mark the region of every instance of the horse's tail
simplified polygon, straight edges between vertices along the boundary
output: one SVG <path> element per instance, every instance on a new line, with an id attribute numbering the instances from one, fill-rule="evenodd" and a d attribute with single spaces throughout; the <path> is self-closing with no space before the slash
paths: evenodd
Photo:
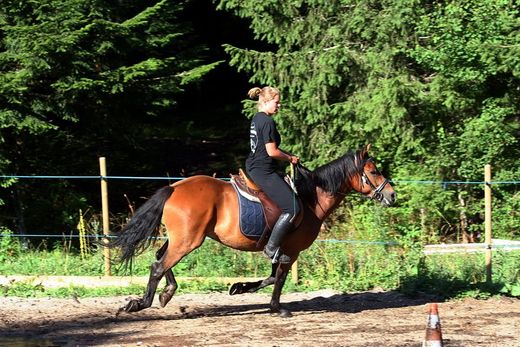
<path id="1" fill-rule="evenodd" d="M 151 243 L 155 242 L 158 235 L 161 224 L 163 210 L 165 203 L 174 191 L 174 187 L 170 186 L 166 186 L 156 191 L 154 195 L 141 206 L 136 211 L 134 215 L 128 223 L 116 234 L 116 238 L 108 243 L 109 248 L 121 248 L 120 261 L 124 263 L 126 268 L 131 263 L 133 258 L 141 253 L 149 247 Z"/>

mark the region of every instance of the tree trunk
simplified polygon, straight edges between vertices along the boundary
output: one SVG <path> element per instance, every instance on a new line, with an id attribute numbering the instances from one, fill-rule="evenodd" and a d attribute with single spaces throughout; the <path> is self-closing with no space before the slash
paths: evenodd
<path id="1" fill-rule="evenodd" d="M 26 233 L 23 204 L 21 200 L 20 195 L 17 185 L 18 184 L 14 184 L 12 188 L 12 197 L 14 205 L 16 220 L 15 218 L 16 229 L 15 233 L 20 235 L 20 241 L 23 246 L 26 247 L 28 246 L 28 242 L 26 236 L 25 238 Z"/>
<path id="2" fill-rule="evenodd" d="M 461 192 L 459 192 L 458 197 L 458 198 L 460 205 L 460 213 L 459 217 L 460 221 L 460 230 L 462 238 L 462 242 L 465 243 L 473 242 L 472 237 L 473 236 L 468 233 L 468 221 L 465 209 L 466 205 L 466 203 L 464 197 L 463 197 Z"/>

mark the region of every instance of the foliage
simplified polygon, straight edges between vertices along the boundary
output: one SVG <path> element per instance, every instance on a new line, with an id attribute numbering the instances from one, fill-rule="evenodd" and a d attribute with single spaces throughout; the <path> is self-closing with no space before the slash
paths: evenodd
<path id="1" fill-rule="evenodd" d="M 443 254 L 426 256 L 421 260 L 419 273 L 417 279 L 407 279 L 414 283 L 409 285 L 410 289 L 431 292 L 448 298 L 470 296 L 483 298 L 495 294 L 503 294 L 518 297 L 520 293 L 520 278 L 518 270 L 520 263 L 520 258 L 516 252 L 497 252 L 493 253 L 492 263 L 493 269 L 493 283 L 489 284 L 485 282 L 486 273 L 484 264 L 485 254 Z"/>
<path id="2" fill-rule="evenodd" d="M 0 264 L 6 263 L 10 259 L 18 257 L 22 252 L 22 248 L 20 244 L 17 239 L 11 236 L 12 232 L 4 227 L 0 227 L 0 232 L 3 236 L 0 237 Z"/>
<path id="3" fill-rule="evenodd" d="M 175 21 L 183 7 L 183 2 L 158 1 L 148 7 L 139 2 L 133 5 L 126 2 L 119 5 L 109 4 L 103 6 L 97 1 L 64 0 L 60 1 L 28 1 L 21 7 L 17 1 L 6 1 L 2 8 L 2 52 L 0 59 L 2 86 L 2 128 L 14 128 L 37 134 L 45 130 L 58 128 L 59 120 L 76 121 L 94 111 L 98 117 L 115 116 L 125 110 L 116 111 L 124 105 L 125 109 L 136 107 L 150 114 L 157 114 L 161 109 L 168 108 L 176 101 L 171 97 L 181 90 L 180 85 L 197 80 L 215 65 L 212 64 L 201 66 L 196 58 L 201 48 L 186 49 L 187 31 L 180 22 Z"/>
<path id="4" fill-rule="evenodd" d="M 112 168 L 120 166 L 127 167 L 133 155 L 156 134 L 154 122 L 161 117 L 168 120 L 183 94 L 187 85 L 195 83 L 218 65 L 219 61 L 207 62 L 207 48 L 197 40 L 185 14 L 186 1 L 126 1 L 106 2 L 91 0 L 63 0 L 23 1 L 5 0 L 0 8 L 0 173 L 56 175 L 71 174 L 83 175 L 96 169 L 95 155 L 113 154 Z M 41 220 L 49 220 L 44 227 L 55 232 L 76 227 L 74 217 L 76 210 L 89 208 L 89 192 L 94 188 L 83 182 L 54 181 L 40 186 L 33 182 L 23 181 L 17 183 L 11 191 L 2 191 L 2 197 L 11 199 L 9 214 L 15 216 L 21 229 L 27 228 L 37 233 L 42 232 Z M 29 214 L 23 213 L 27 206 L 33 211 Z M 176 119 L 185 119 L 184 115 L 177 115 Z M 14 225 L 9 219 L 3 224 Z"/>
<path id="5" fill-rule="evenodd" d="M 483 191 L 481 183 L 485 163 L 493 166 L 493 223 L 495 237 L 520 238 L 519 148 L 520 124 L 520 53 L 518 7 L 509 0 L 432 1 L 314 0 L 269 1 L 218 0 L 218 8 L 243 17 L 260 43 L 225 44 L 233 68 L 248 75 L 252 84 L 273 84 L 281 89 L 283 106 L 277 118 L 286 148 L 298 154 L 311 169 L 367 143 L 373 143 L 373 154 L 398 191 L 398 207 L 382 210 L 352 194 L 327 223 L 326 234 L 353 240 L 398 242 L 403 249 L 316 244 L 308 252 L 313 258 L 301 260 L 302 288 L 339 285 L 342 290 L 366 289 L 375 286 L 417 291 L 427 284 L 445 293 L 489 290 L 480 286 L 482 271 L 474 258 L 445 257 L 437 262 L 421 258 L 420 245 L 426 242 L 478 239 L 482 231 Z M 192 151 L 184 150 L 201 132 L 229 147 L 237 142 L 235 136 L 225 143 L 230 128 L 240 123 L 224 121 L 224 114 L 235 110 L 223 102 L 201 102 L 200 97 L 185 98 L 186 83 L 197 84 L 221 61 L 195 37 L 190 23 L 200 12 L 186 13 L 187 1 L 124 1 L 110 2 L 70 0 L 18 1 L 6 0 L 0 9 L 0 173 L 75 174 L 98 173 L 89 156 L 112 154 L 111 169 L 122 174 L 168 172 L 170 163 L 196 158 L 199 166 L 223 160 L 215 154 L 215 142 Z M 99 196 L 98 182 L 70 181 L 27 181 L 3 180 L 0 199 L 3 226 L 37 231 L 76 230 L 78 209 L 86 210 Z M 9 237 L 1 239 L 0 273 L 102 274 L 103 259 L 93 246 L 82 258 L 77 254 L 75 241 L 64 238 L 59 244 L 41 243 L 34 252 L 26 252 L 22 242 Z M 269 273 L 269 264 L 257 256 L 220 249 L 210 242 L 177 265 L 176 271 L 185 276 L 262 275 Z M 122 183 L 111 183 L 119 213 L 112 219 L 113 228 L 127 220 L 126 207 L 137 202 L 119 193 L 128 191 L 147 196 L 158 187 L 153 183 L 139 184 L 132 182 L 121 188 Z M 518 258 L 497 256 L 500 291 L 514 295 L 518 292 Z M 87 235 L 99 235 L 99 217 L 89 209 Z M 235 80 L 213 81 L 208 94 L 214 95 L 216 88 L 227 93 Z M 152 252 L 136 263 L 135 274 L 147 274 Z M 197 106 L 198 118 L 175 107 L 182 102 L 191 101 L 190 111 Z M 244 102 L 244 111 L 251 115 L 254 103 Z M 463 184 L 438 183 L 447 181 L 470 182 Z M 433 184 L 418 184 L 428 179 Z"/>
<path id="6" fill-rule="evenodd" d="M 493 252 L 493 285 L 485 285 L 484 255 L 480 254 L 470 255 L 432 255 L 425 257 L 421 248 L 396 246 L 374 242 L 360 241 L 347 243 L 319 240 L 298 258 L 298 283 L 288 280 L 284 291 L 309 291 L 327 288 L 347 292 L 370 290 L 375 287 L 387 290 L 400 290 L 409 295 L 421 291 L 449 298 L 471 295 L 481 297 L 498 294 L 520 296 L 520 256 L 512 252 Z M 270 274 L 271 267 L 267 259 L 259 254 L 234 251 L 215 242 L 207 242 L 183 260 L 172 269 L 179 281 L 179 292 L 206 292 L 227 290 L 230 283 L 224 283 L 220 277 L 247 277 L 264 278 Z M 0 262 L 0 272 L 4 275 L 36 275 L 99 276 L 104 274 L 104 258 L 101 250 L 82 258 L 80 253 L 71 253 L 62 248 L 49 252 L 34 250 L 27 252 L 11 253 Z M 124 294 L 141 295 L 143 287 L 89 289 L 73 285 L 68 288 L 52 289 L 21 282 L 16 282 L 1 288 L 5 295 L 28 296 L 90 296 Z M 150 263 L 154 261 L 155 249 L 151 250 L 136 258 L 131 276 L 148 276 Z M 12 246 L 5 242 L 0 247 L 0 254 L 6 254 Z M 112 269 L 114 275 L 130 275 L 123 273 L 115 265 Z M 264 292 L 270 292 L 273 288 L 267 288 Z"/>
<path id="7" fill-rule="evenodd" d="M 308 0 L 259 2 L 248 0 L 219 0 L 219 8 L 249 19 L 255 36 L 269 44 L 265 51 L 252 50 L 247 47 L 225 46 L 236 70 L 249 72 L 251 83 L 276 86 L 281 89 L 284 107 L 276 118 L 284 136 L 284 145 L 301 157 L 312 168 L 344 153 L 346 149 L 359 148 L 366 143 L 374 144 L 374 153 L 387 174 L 397 183 L 399 207 L 385 213 L 393 222 L 389 232 L 405 235 L 420 230 L 426 239 L 469 239 L 468 234 L 479 234 L 469 221 L 477 218 L 482 210 L 482 187 L 470 184 L 419 187 L 405 182 L 417 180 L 450 181 L 482 181 L 484 164 L 492 164 L 494 177 L 519 178 L 519 158 L 520 46 L 518 31 L 519 9 L 508 0 L 484 0 L 435 2 L 418 0 L 388 1 L 359 0 L 337 2 Z M 502 186 L 494 204 L 498 216 L 517 213 L 517 185 Z M 517 227 L 501 219 L 496 225 L 497 235 L 517 236 Z"/>
<path id="8" fill-rule="evenodd" d="M 143 292 L 144 287 L 135 285 L 127 286 L 129 287 L 86 288 L 83 286 L 76 286 L 53 288 L 45 288 L 42 284 L 35 285 L 31 283 L 23 282 L 18 281 L 7 285 L 0 285 L 0 293 L 4 296 L 29 297 L 56 297 L 60 298 L 79 297 L 94 297 L 101 296 L 124 295 L 136 295 Z"/>
<path id="9" fill-rule="evenodd" d="M 59 298 L 82 297 L 97 297 L 123 295 L 134 295 L 139 296 L 145 291 L 145 287 L 140 285 L 131 285 L 123 287 L 102 287 L 90 288 L 82 286 L 75 286 L 52 288 L 46 288 L 41 285 L 36 285 L 24 282 L 15 282 L 8 285 L 0 285 L 0 295 L 6 296 L 27 297 L 55 297 Z M 226 286 L 220 282 L 209 280 L 195 280 L 182 283 L 176 293 L 178 294 L 193 293 L 205 293 L 213 291 L 226 291 Z"/>

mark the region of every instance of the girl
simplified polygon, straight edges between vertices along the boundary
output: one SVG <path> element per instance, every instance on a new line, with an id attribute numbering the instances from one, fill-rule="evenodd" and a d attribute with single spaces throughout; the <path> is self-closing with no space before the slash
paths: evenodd
<path id="1" fill-rule="evenodd" d="M 294 164 L 298 163 L 299 158 L 279 148 L 281 139 L 272 116 L 277 113 L 280 106 L 280 93 L 276 88 L 270 87 L 260 88 L 256 87 L 249 90 L 248 96 L 253 99 L 258 97 L 258 111 L 252 120 L 250 130 L 250 153 L 246 161 L 246 171 L 249 176 L 278 206 L 282 212 L 273 229 L 269 239 L 264 249 L 264 254 L 270 258 L 273 263 L 291 263 L 291 258 L 281 252 L 280 247 L 286 235 L 292 230 L 294 217 L 299 213 L 299 205 L 294 203 L 294 193 L 283 178 L 283 174 L 278 172 L 278 161 L 285 161 Z"/>

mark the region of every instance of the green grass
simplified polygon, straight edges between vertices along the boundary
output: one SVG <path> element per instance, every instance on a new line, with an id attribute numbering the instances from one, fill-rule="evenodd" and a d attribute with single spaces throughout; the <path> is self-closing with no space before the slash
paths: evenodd
<path id="1" fill-rule="evenodd" d="M 327 288 L 345 292 L 362 291 L 377 287 L 387 290 L 398 290 L 412 295 L 418 291 L 436 294 L 446 298 L 467 296 L 482 297 L 501 294 L 520 297 L 520 254 L 516 252 L 493 252 L 493 285 L 485 284 L 484 254 L 456 254 L 423 256 L 418 245 L 407 249 L 376 245 L 315 242 L 309 249 L 303 252 L 298 260 L 299 283 L 293 283 L 289 278 L 283 291 L 309 291 Z M 221 282 L 219 277 L 266 277 L 270 274 L 271 266 L 268 260 L 258 253 L 239 252 L 225 247 L 213 241 L 206 241 L 204 245 L 183 259 L 174 269 L 176 277 L 196 277 L 200 280 L 180 281 L 178 293 L 226 291 L 229 286 Z M 83 257 L 72 249 L 58 248 L 51 251 L 35 250 L 23 250 L 15 239 L 3 238 L 0 244 L 0 274 L 5 275 L 51 275 L 74 276 L 100 276 L 104 274 L 103 251 L 95 250 Z M 0 286 L 0 291 L 3 295 L 68 297 L 72 296 L 141 295 L 145 287 L 135 285 L 122 288 L 95 288 L 75 287 L 52 289 L 17 282 L 10 285 Z M 118 265 L 112 268 L 113 275 L 147 276 L 156 250 L 153 248 L 135 259 L 131 273 L 125 272 Z"/>
<path id="2" fill-rule="evenodd" d="M 99 297 L 108 296 L 131 295 L 141 296 L 145 290 L 145 286 L 133 284 L 128 286 L 116 287 L 105 287 L 89 288 L 82 286 L 74 286 L 54 288 L 46 288 L 41 285 L 37 285 L 21 282 L 16 282 L 9 285 L 0 285 L 0 295 L 6 296 L 29 297 L 35 298 L 48 297 L 60 298 L 79 297 Z M 220 292 L 228 290 L 228 286 L 221 282 L 202 279 L 204 280 L 191 280 L 180 283 L 176 294 Z"/>
<path id="3" fill-rule="evenodd" d="M 491 295 L 503 294 L 512 296 L 520 297 L 520 253 L 514 252 L 494 251 L 492 259 L 492 283 L 486 283 L 485 254 L 480 253 L 431 255 L 424 258 L 421 263 L 418 278 L 422 281 L 416 285 L 418 290 L 434 292 L 446 297 L 461 297 L 465 296 L 478 297 L 487 297 Z"/>
<path id="4" fill-rule="evenodd" d="M 76 251 L 57 248 L 51 251 L 39 250 L 24 251 L 13 246 L 8 252 L 11 256 L 0 257 L 0 274 L 7 275 L 51 275 L 74 276 L 99 276 L 105 273 L 103 252 L 99 250 L 90 252 L 87 256 L 81 257 Z M 254 277 L 261 277 L 270 273 L 271 265 L 258 253 L 251 253 L 232 250 L 212 241 L 207 241 L 198 249 L 191 253 L 175 266 L 174 271 L 177 276 L 186 277 L 235 277 L 239 276 Z M 114 263 L 112 269 L 112 275 L 125 275 L 148 276 L 151 262 L 155 261 L 155 254 L 157 246 L 136 257 L 130 269 L 125 270 L 120 264 Z M 116 258 L 116 253 L 112 252 L 111 257 Z"/>

